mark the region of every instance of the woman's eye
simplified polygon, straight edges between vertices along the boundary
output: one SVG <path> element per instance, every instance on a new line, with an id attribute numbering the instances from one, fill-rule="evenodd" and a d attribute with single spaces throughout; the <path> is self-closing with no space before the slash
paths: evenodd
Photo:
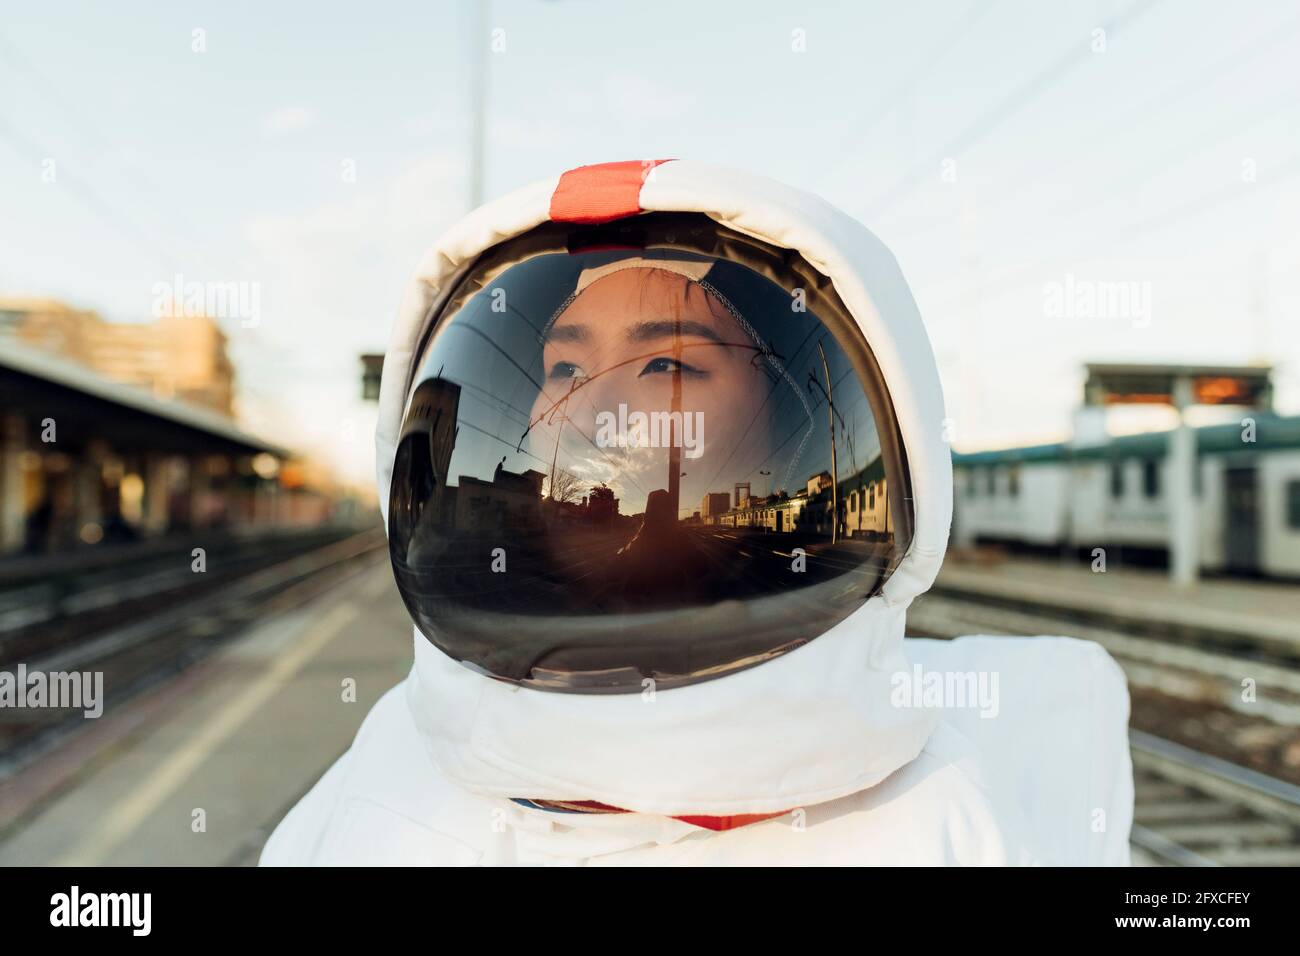
<path id="1" fill-rule="evenodd" d="M 648 362 L 639 375 L 643 376 L 649 374 L 679 371 L 685 374 L 698 374 L 700 370 L 683 362 L 678 361 L 668 357 L 657 357 Z"/>
<path id="2" fill-rule="evenodd" d="M 579 366 L 573 363 L 562 361 L 554 364 L 551 369 L 548 377 L 552 379 L 583 379 L 587 377 L 587 373 Z"/>

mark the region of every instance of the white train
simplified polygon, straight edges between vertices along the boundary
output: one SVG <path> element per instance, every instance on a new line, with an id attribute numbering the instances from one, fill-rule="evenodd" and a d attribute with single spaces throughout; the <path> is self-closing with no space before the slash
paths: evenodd
<path id="1" fill-rule="evenodd" d="M 1043 548 L 1075 548 L 1085 552 L 1100 547 L 1168 555 L 1168 431 L 1112 438 L 1099 446 L 1075 447 L 1065 443 L 954 455 L 955 486 L 954 541 L 963 544 L 994 543 Z M 1255 415 L 1244 423 L 1196 428 L 1197 457 L 1194 475 L 1200 566 L 1207 571 L 1300 578 L 1300 416 Z"/>

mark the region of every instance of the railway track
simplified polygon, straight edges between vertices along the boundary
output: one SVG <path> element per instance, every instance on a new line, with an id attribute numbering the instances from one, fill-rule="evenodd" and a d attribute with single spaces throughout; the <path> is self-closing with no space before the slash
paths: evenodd
<path id="1" fill-rule="evenodd" d="M 1050 613 L 1035 606 L 1016 605 L 938 590 L 920 597 L 908 613 L 908 631 L 948 639 L 966 634 L 1063 635 L 1094 641 L 1106 649 L 1122 667 L 1132 687 L 1183 700 L 1221 707 L 1250 718 L 1261 718 L 1283 726 L 1300 727 L 1300 667 L 1266 647 L 1222 647 L 1209 640 L 1197 642 L 1193 636 L 1181 638 L 1151 634 L 1144 625 L 1135 627 L 1079 621 L 1068 612 Z M 1244 680 L 1251 681 L 1257 692 L 1249 697 L 1242 693 Z"/>
<path id="2" fill-rule="evenodd" d="M 1300 787 L 1137 730 L 1130 730 L 1136 797 L 1131 839 L 1135 864 L 1185 866 L 1300 866 Z"/>
<path id="3" fill-rule="evenodd" d="M 41 652 L 21 659 L 29 672 L 100 672 L 107 706 L 112 706 L 182 671 L 255 621 L 303 604 L 365 566 L 364 559 L 381 551 L 385 540 L 381 531 L 375 530 L 315 542 L 313 546 L 287 554 L 276 550 L 258 560 L 247 558 L 238 569 L 214 581 L 190 574 L 191 589 L 169 581 L 144 604 L 127 599 L 114 609 L 99 609 L 89 618 L 76 614 L 60 619 L 63 640 L 55 643 L 45 634 L 40 640 L 24 642 Z M 47 708 L 0 711 L 0 783 L 9 778 L 85 724 L 80 711 Z M 9 653 L 0 657 L 0 668 L 11 668 L 18 661 Z M 12 651 L 13 647 L 0 640 L 0 649 Z"/>
<path id="4" fill-rule="evenodd" d="M 0 564 L 0 667 L 21 660 L 30 660 L 67 647 L 125 620 L 144 618 L 181 600 L 191 601 L 265 567 L 343 539 L 346 530 L 325 528 L 249 536 L 213 534 L 186 541 L 143 542 L 77 553 Z M 194 541 L 202 545 L 204 565 L 202 574 L 195 571 Z"/>

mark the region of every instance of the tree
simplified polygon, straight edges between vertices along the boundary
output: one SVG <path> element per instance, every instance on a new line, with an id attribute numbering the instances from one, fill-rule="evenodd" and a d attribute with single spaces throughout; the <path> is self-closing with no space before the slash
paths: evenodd
<path id="1" fill-rule="evenodd" d="M 599 524 L 611 521 L 617 514 L 618 504 L 613 491 L 602 483 L 601 485 L 592 487 L 588 500 L 589 513 L 593 522 Z"/>
<path id="2" fill-rule="evenodd" d="M 581 483 L 577 476 L 562 470 L 557 470 L 550 479 L 550 486 L 548 492 L 549 499 L 563 503 L 576 502 L 581 496 Z"/>

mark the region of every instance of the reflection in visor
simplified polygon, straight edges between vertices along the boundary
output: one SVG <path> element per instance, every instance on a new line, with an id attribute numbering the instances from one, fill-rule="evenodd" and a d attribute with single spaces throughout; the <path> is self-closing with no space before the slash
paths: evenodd
<path id="1" fill-rule="evenodd" d="M 877 592 L 906 547 L 911 511 L 891 503 L 890 484 L 907 486 L 893 415 L 869 352 L 826 281 L 786 250 L 770 250 L 694 216 L 669 216 L 643 225 L 637 249 L 573 252 L 583 227 L 548 227 L 485 255 L 441 307 L 415 377 L 396 460 L 390 506 L 390 548 L 400 589 L 421 631 L 447 654 L 495 677 L 553 690 L 638 691 L 649 678 L 662 688 L 718 676 L 786 652 L 828 630 Z"/>

